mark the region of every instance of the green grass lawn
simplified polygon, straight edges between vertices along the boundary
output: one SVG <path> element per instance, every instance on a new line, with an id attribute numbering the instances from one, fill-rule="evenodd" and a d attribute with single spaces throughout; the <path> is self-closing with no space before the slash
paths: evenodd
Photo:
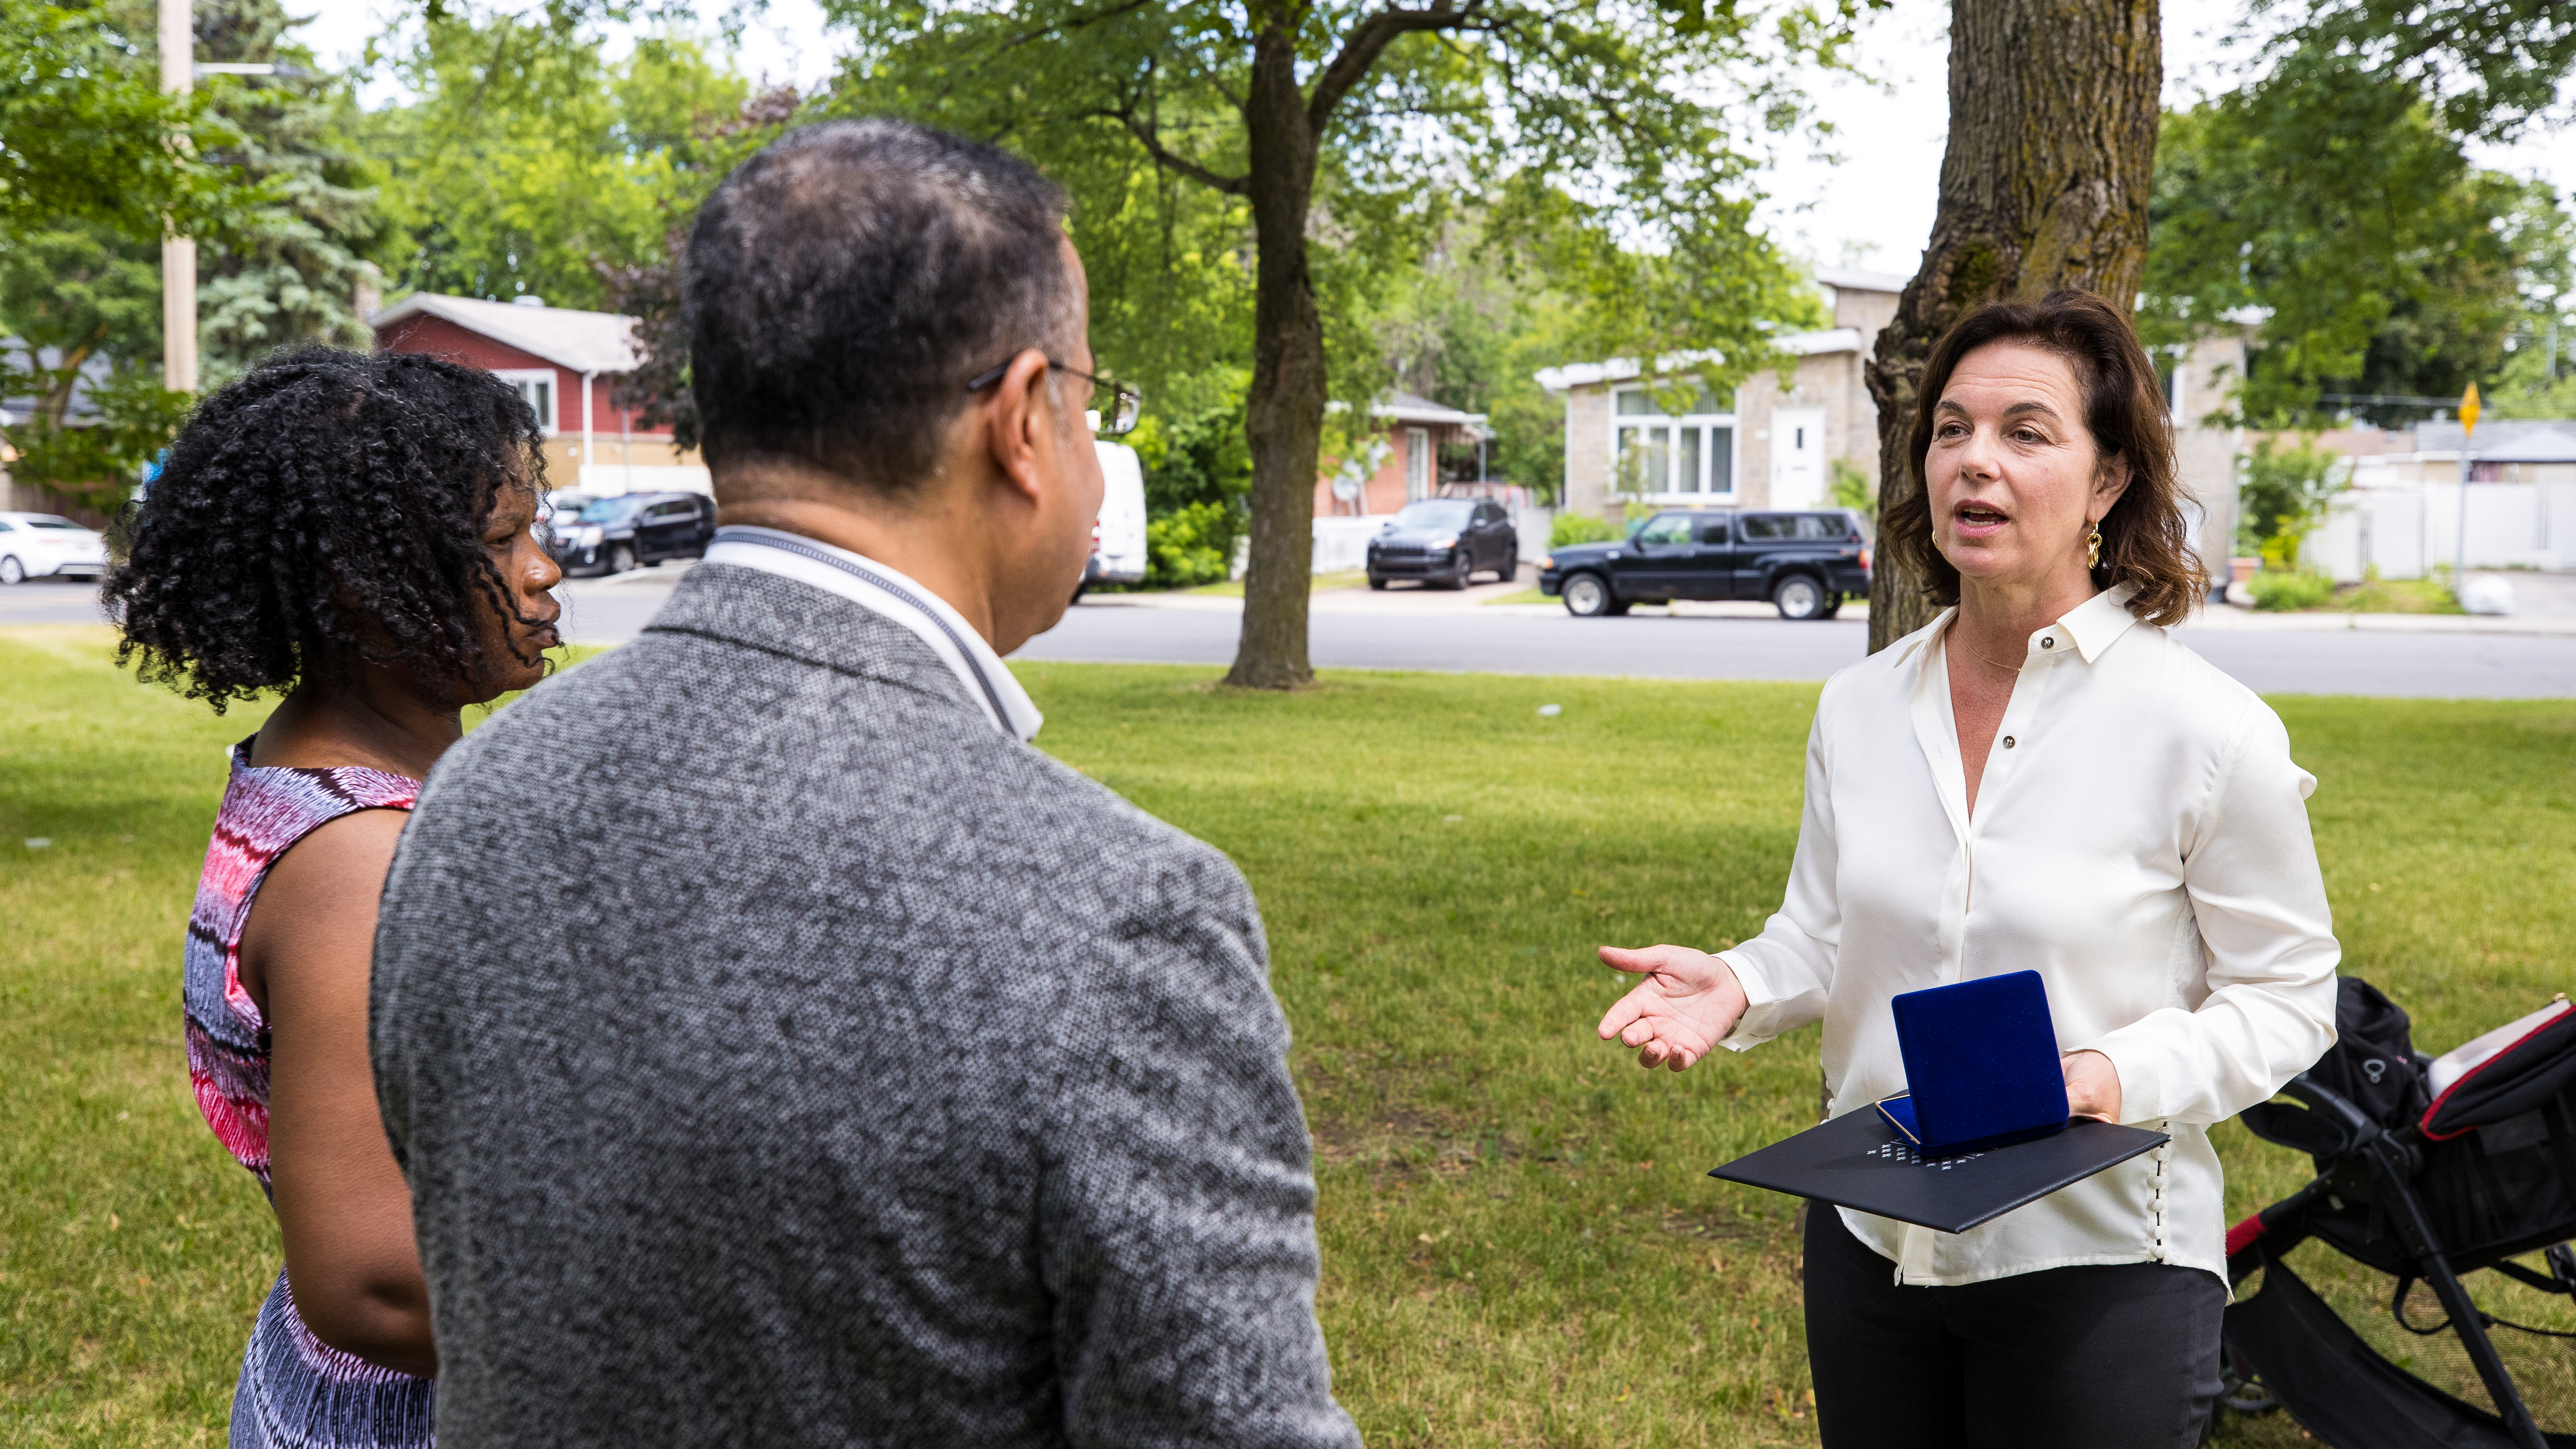
<path id="1" fill-rule="evenodd" d="M 1260 894 L 1318 1152 L 1323 1316 L 1343 1397 L 1373 1445 L 1746 1445 L 1814 1442 L 1801 1340 L 1794 1203 L 1707 1180 L 1705 1169 L 1810 1121 L 1818 1078 L 1814 1029 L 1683 1075 L 1642 1073 L 1590 1029 L 1621 983 L 1589 955 L 1597 941 L 1727 943 L 1755 931 L 1777 901 L 1798 821 L 1799 758 L 1816 691 L 1808 686 L 1345 673 L 1294 697 L 1218 692 L 1207 670 L 1034 664 L 1018 670 L 1049 717 L 1043 745 L 1143 806 L 1229 851 Z M 231 741 L 252 732 L 260 711 L 211 714 L 114 673 L 99 629 L 0 629 L 0 1147 L 0 1444 L 219 1445 L 242 1343 L 280 1259 L 273 1221 L 255 1186 L 204 1130 L 186 1088 L 178 1002 L 180 937 Z M 2310 805 L 2350 969 L 2391 989 L 2438 1052 L 2570 985 L 2560 949 L 2576 929 L 2576 704 L 2281 699 L 2300 761 L 2323 781 Z M 2234 1213 L 2303 1182 L 2300 1159 L 2222 1127 Z M 2228 1443 L 2297 1443 L 2279 1415 L 2227 1427 Z"/>

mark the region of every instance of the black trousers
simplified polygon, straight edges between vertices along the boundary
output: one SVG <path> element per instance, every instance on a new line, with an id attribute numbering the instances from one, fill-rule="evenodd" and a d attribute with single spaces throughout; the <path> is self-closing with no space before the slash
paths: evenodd
<path id="1" fill-rule="evenodd" d="M 2054 1449 L 2193 1449 L 2221 1387 L 2219 1338 L 2226 1291 L 2207 1271 L 2154 1263 L 2056 1268 L 1963 1286 L 1897 1286 L 1891 1262 L 1854 1237 L 1830 1204 L 1810 1203 L 1806 1214 L 1804 1286 L 1806 1331 L 1822 1439 L 1826 1449 Z"/>

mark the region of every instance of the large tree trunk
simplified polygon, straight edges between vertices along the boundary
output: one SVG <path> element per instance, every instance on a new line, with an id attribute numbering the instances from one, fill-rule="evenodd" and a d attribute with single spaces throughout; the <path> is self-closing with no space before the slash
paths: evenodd
<path id="1" fill-rule="evenodd" d="M 1866 379 L 1879 410 L 1881 510 L 1920 485 L 1907 450 L 1920 379 L 1934 343 L 1960 316 L 1993 299 L 2035 299 L 2061 286 L 2088 289 L 2133 307 L 2145 257 L 2161 75 L 2159 0 L 1953 0 L 1949 78 L 1950 126 L 1936 218 L 1920 269 L 1902 295 L 1896 317 L 1879 336 Z M 1934 613 L 1915 578 L 1903 576 L 1882 552 L 1871 582 L 1869 647 L 1873 652 L 1927 624 Z"/>
<path id="2" fill-rule="evenodd" d="M 1249 194 L 1257 241 L 1254 367 L 1248 396 L 1247 433 L 1254 468 L 1249 498 L 1250 544 L 1239 650 L 1226 682 L 1239 686 L 1288 690 L 1309 683 L 1308 612 L 1311 577 L 1313 494 L 1327 393 L 1321 320 L 1308 266 L 1306 230 L 1319 145 L 1297 77 L 1293 20 L 1275 13 L 1258 38 L 1244 107 L 1249 151 Z"/>

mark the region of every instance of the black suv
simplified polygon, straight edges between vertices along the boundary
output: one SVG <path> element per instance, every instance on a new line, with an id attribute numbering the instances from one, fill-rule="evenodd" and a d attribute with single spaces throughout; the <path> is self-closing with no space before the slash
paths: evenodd
<path id="1" fill-rule="evenodd" d="M 701 557 L 714 531 L 714 500 L 704 495 L 684 492 L 630 494 L 595 499 L 583 505 L 577 516 L 550 524 L 550 552 L 566 574 L 587 571 L 614 574 L 672 557 Z"/>
<path id="2" fill-rule="evenodd" d="M 1784 512 L 1677 511 L 1659 513 L 1634 526 L 1626 540 L 1558 548 L 1543 562 L 1539 585 L 1544 594 L 1562 597 L 1569 612 L 1584 617 L 1625 614 L 1632 604 L 1692 600 L 1770 600 L 1785 620 L 1832 619 L 1847 595 L 1868 593 L 1872 555 L 1861 516 L 1848 510 Z"/>
<path id="3" fill-rule="evenodd" d="M 1366 570 L 1369 587 L 1383 590 L 1393 578 L 1418 578 L 1426 584 L 1456 589 L 1465 587 L 1472 573 L 1491 569 L 1504 582 L 1517 575 L 1518 553 L 1517 531 L 1500 503 L 1478 499 L 1426 499 L 1407 503 L 1366 547 Z"/>

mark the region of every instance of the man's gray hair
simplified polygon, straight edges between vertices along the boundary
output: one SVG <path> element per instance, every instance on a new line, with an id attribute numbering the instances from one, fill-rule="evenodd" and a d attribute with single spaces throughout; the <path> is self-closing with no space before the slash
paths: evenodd
<path id="1" fill-rule="evenodd" d="M 915 124 L 881 118 L 823 123 L 789 132 L 736 169 L 708 200 L 691 234 L 684 281 L 695 395 L 707 459 L 718 472 L 766 462 L 803 465 L 891 495 L 909 490 L 935 468 L 941 431 L 970 400 L 965 383 L 1034 346 L 1059 357 L 1080 312 L 1061 251 L 1066 200 L 1061 189 L 1015 155 Z"/>

